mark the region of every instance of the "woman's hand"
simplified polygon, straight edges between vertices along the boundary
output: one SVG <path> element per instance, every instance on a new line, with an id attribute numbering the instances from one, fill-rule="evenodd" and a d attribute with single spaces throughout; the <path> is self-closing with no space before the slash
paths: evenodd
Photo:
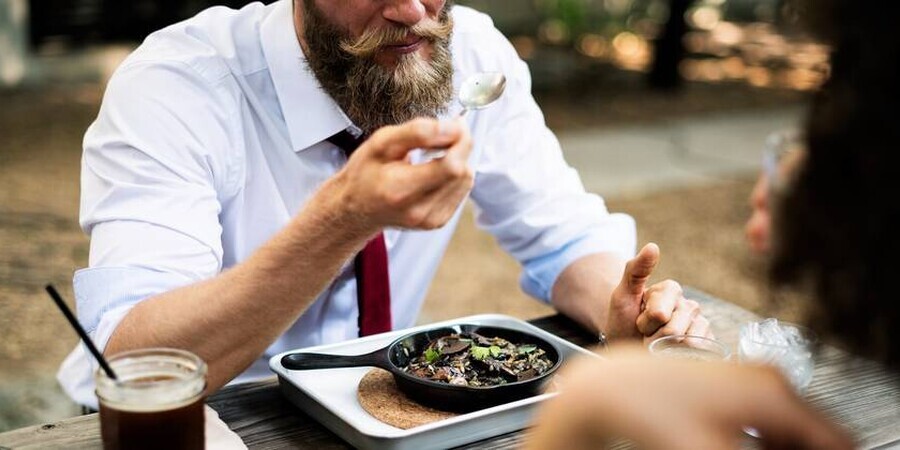
<path id="1" fill-rule="evenodd" d="M 764 448 L 835 450 L 853 449 L 853 442 L 847 435 L 803 402 L 787 382 L 775 369 L 759 366 L 740 366 L 727 363 L 682 361 L 649 357 L 643 349 L 627 348 L 608 352 L 608 360 L 584 359 L 574 361 L 558 375 L 561 394 L 544 405 L 536 418 L 534 431 L 528 442 L 528 448 L 601 448 L 613 438 L 627 438 L 644 450 L 662 449 L 671 450 L 738 449 L 743 438 L 742 428 L 748 426 L 760 431 Z"/>

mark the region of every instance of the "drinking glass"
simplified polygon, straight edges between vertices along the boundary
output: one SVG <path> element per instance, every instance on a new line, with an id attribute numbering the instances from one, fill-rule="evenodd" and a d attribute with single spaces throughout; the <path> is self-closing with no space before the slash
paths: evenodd
<path id="1" fill-rule="evenodd" d="M 798 393 L 803 394 L 812 380 L 814 368 L 813 349 L 817 341 L 815 333 L 805 327 L 787 322 L 780 322 L 776 319 L 767 319 L 762 321 L 748 323 L 741 327 L 738 348 L 738 358 L 741 363 L 767 364 L 778 368 Z M 744 427 L 745 433 L 756 438 L 760 437 L 759 431 L 750 427 Z"/>
<path id="2" fill-rule="evenodd" d="M 759 322 L 754 322 L 746 324 L 741 328 L 738 349 L 739 362 L 746 363 L 768 364 L 777 367 L 788 380 L 798 393 L 803 394 L 810 383 L 812 379 L 814 367 L 813 350 L 817 340 L 815 333 L 803 326 L 787 322 L 780 322 L 775 319 L 769 319 Z M 755 326 L 760 332 L 753 332 Z"/>
<path id="3" fill-rule="evenodd" d="M 672 335 L 658 338 L 651 342 L 648 348 L 649 352 L 655 356 L 669 358 L 682 359 L 700 361 L 724 361 L 729 359 L 731 353 L 727 346 L 714 339 L 700 336 L 688 335 Z"/>
<path id="4" fill-rule="evenodd" d="M 96 393 L 98 397 L 103 445 L 104 449 L 203 449 L 205 444 L 204 404 L 203 399 L 207 366 L 198 356 L 184 350 L 161 348 L 153 348 L 125 352 L 114 355 L 107 360 L 118 378 L 114 381 L 102 370 L 96 371 Z"/>

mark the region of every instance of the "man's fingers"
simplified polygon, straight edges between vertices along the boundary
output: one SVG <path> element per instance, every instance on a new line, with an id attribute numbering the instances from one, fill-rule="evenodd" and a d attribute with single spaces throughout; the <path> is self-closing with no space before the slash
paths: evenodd
<path id="1" fill-rule="evenodd" d="M 638 296 L 642 295 L 646 284 L 659 261 L 660 255 L 659 247 L 654 243 L 647 243 L 641 250 L 636 257 L 629 261 L 626 266 L 622 281 L 626 292 L 631 295 Z"/>
<path id="2" fill-rule="evenodd" d="M 395 182 L 395 192 L 400 193 L 394 201 L 394 206 L 405 209 L 404 217 L 400 225 L 407 228 L 420 229 L 433 229 L 444 225 L 452 216 L 474 184 L 474 174 L 468 164 L 468 158 L 471 148 L 471 137 L 466 130 L 447 152 L 445 157 L 432 160 L 423 164 L 407 164 L 403 162 L 394 163 L 396 176 Z"/>
<path id="3" fill-rule="evenodd" d="M 652 286 L 645 292 L 643 297 L 645 304 L 644 310 L 639 314 L 635 322 L 638 330 L 645 336 L 653 335 L 658 329 L 672 320 L 674 312 L 679 303 L 684 300 L 683 295 L 683 291 L 679 283 L 671 280 L 666 280 Z M 695 306 L 697 302 L 692 302 Z"/>
<path id="4" fill-rule="evenodd" d="M 448 183 L 429 194 L 426 198 L 421 199 L 418 204 L 414 207 L 414 211 L 410 218 L 410 223 L 406 224 L 409 228 L 429 230 L 440 227 L 447 223 L 459 207 L 472 187 L 472 178 L 470 177 L 465 181 Z"/>
<path id="5" fill-rule="evenodd" d="M 710 330 L 710 321 L 704 316 L 700 314 L 696 315 L 690 325 L 684 334 L 695 336 L 707 337 L 712 338 Z"/>
<path id="6" fill-rule="evenodd" d="M 387 163 L 391 173 L 383 187 L 389 187 L 388 203 L 394 207 L 399 208 L 409 207 L 435 196 L 440 196 L 439 192 L 450 185 L 464 185 L 470 187 L 474 176 L 468 162 L 472 144 L 471 137 L 466 128 L 461 128 L 459 135 L 447 151 L 447 155 L 421 164 L 408 164 L 404 158 L 399 158 Z M 408 123 L 401 126 L 405 127 Z"/>
<path id="7" fill-rule="evenodd" d="M 661 326 L 651 335 L 645 334 L 650 340 L 665 336 L 685 334 L 699 315 L 700 309 L 696 302 L 689 300 L 680 300 L 677 304 L 668 321 Z"/>
<path id="8" fill-rule="evenodd" d="M 464 127 L 461 121 L 454 119 L 440 121 L 428 118 L 417 118 L 396 126 L 388 126 L 378 129 L 364 144 L 373 155 L 388 160 L 404 160 L 410 151 L 419 148 L 444 148 L 453 146 L 465 133 Z"/>
<path id="9" fill-rule="evenodd" d="M 403 164 L 397 167 L 397 182 L 398 188 L 410 191 L 409 200 L 416 200 L 435 195 L 449 185 L 460 183 L 470 187 L 474 176 L 468 164 L 468 157 L 471 147 L 471 139 L 466 132 L 460 138 L 449 150 L 445 157 L 432 160 L 423 164 Z"/>

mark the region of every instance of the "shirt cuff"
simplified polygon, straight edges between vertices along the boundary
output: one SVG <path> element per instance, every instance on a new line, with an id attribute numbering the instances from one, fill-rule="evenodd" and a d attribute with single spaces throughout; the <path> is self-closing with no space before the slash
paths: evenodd
<path id="1" fill-rule="evenodd" d="M 100 267 L 77 270 L 73 281 L 78 319 L 87 332 L 91 333 L 96 329 L 106 312 L 126 306 L 132 306 L 147 298 L 196 281 L 176 273 L 157 271 L 145 268 L 129 267 Z"/>
<path id="2" fill-rule="evenodd" d="M 103 351 L 112 335 L 122 320 L 137 303 L 152 296 L 194 282 L 190 278 L 177 274 L 133 267 L 101 267 L 78 270 L 74 277 L 74 286 L 78 318 L 99 350 Z M 99 366 L 82 341 L 77 348 L 65 359 L 56 377 L 64 391 L 77 403 L 97 409 L 98 404 L 95 392 L 94 375 Z"/>
<path id="3" fill-rule="evenodd" d="M 618 234 L 618 240 L 614 242 L 596 233 L 592 233 L 575 239 L 566 244 L 558 250 L 524 262 L 523 269 L 520 279 L 520 285 L 525 293 L 548 304 L 551 302 L 552 287 L 563 270 L 576 260 L 591 254 L 602 253 L 615 253 L 624 260 L 632 258 L 635 252 L 636 240 L 632 234 Z"/>
<path id="4" fill-rule="evenodd" d="M 77 404 L 97 410 L 99 406 L 96 392 L 94 375 L 99 368 L 99 364 L 82 340 L 63 362 L 57 374 L 57 379 L 61 387 Z M 118 325 L 130 311 L 134 305 L 124 305 L 106 312 L 97 327 L 89 336 L 98 349 L 102 352 Z"/>

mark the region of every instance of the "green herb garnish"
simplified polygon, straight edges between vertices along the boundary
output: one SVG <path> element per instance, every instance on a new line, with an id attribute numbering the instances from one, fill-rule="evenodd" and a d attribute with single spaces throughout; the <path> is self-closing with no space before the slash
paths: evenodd
<path id="1" fill-rule="evenodd" d="M 435 362 L 440 358 L 441 354 L 442 353 L 432 348 L 428 348 L 424 353 L 425 358 L 428 364 L 429 363 L 430 364 Z"/>
<path id="2" fill-rule="evenodd" d="M 491 352 L 490 347 L 485 347 L 473 346 L 469 349 L 473 357 L 478 360 L 483 360 L 490 356 Z"/>

